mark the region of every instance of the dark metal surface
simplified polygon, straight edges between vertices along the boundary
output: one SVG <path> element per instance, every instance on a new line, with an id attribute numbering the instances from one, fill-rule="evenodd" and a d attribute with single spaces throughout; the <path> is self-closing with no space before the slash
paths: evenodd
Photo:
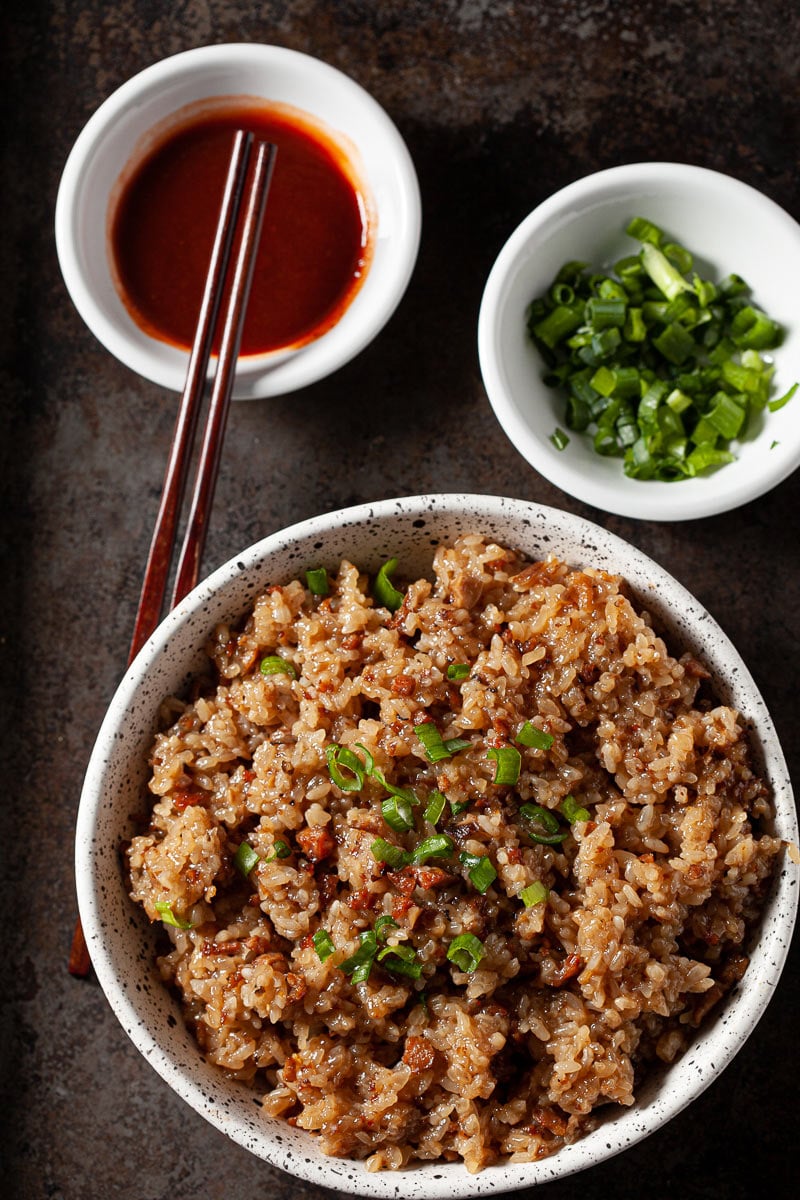
<path id="1" fill-rule="evenodd" d="M 240 40 L 273 42 L 312 53 L 349 72 L 384 105 L 408 141 L 421 181 L 425 222 L 419 263 L 406 296 L 389 325 L 365 353 L 327 380 L 287 398 L 233 405 L 206 556 L 208 570 L 261 536 L 309 515 L 363 500 L 429 491 L 471 490 L 534 499 L 586 515 L 643 548 L 699 597 L 736 643 L 766 697 L 797 779 L 800 472 L 758 501 L 728 515 L 682 524 L 634 522 L 582 506 L 541 479 L 512 448 L 494 420 L 479 378 L 475 341 L 477 310 L 486 273 L 508 233 L 535 204 L 561 185 L 598 168 L 641 159 L 684 160 L 736 174 L 800 217 L 797 53 L 800 19 L 793 0 L 758 5 L 732 0 L 510 2 L 479 0 L 192 2 L 56 0 L 3 6 L 3 230 L 0 242 L 3 569 L 0 638 L 4 705 L 0 844 L 4 930 L 0 988 L 2 1166 L 6 1196 L 138 1200 L 238 1197 L 320 1200 L 330 1194 L 269 1168 L 213 1130 L 171 1093 L 129 1043 L 95 982 L 71 980 L 65 967 L 75 915 L 71 841 L 82 775 L 98 725 L 124 664 L 175 411 L 175 397 L 134 376 L 106 353 L 83 326 L 65 293 L 56 264 L 52 227 L 58 179 L 70 145 L 92 111 L 121 82 L 156 59 L 198 44 Z M 731 1200 L 794 1194 L 793 1118 L 797 1113 L 797 950 L 766 1016 L 730 1069 L 695 1105 L 654 1136 L 600 1168 L 538 1190 L 543 1200 L 682 1196 Z"/>

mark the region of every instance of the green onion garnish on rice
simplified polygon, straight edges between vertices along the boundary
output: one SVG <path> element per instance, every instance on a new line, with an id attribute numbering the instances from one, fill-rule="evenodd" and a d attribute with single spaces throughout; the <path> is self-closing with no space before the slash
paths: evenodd
<path id="1" fill-rule="evenodd" d="M 324 962 L 334 953 L 335 949 L 333 942 L 330 935 L 326 929 L 319 929 L 312 935 L 312 942 L 320 962 Z"/>
<path id="2" fill-rule="evenodd" d="M 408 864 L 411 860 L 411 855 L 400 847 L 381 838 L 376 838 L 372 843 L 370 848 L 372 856 L 377 862 L 386 864 L 393 869 L 397 869 Z"/>
<path id="3" fill-rule="evenodd" d="M 528 720 L 521 727 L 514 739 L 519 745 L 540 750 L 546 750 L 551 747 L 555 739 L 552 735 L 539 729 Z"/>
<path id="4" fill-rule="evenodd" d="M 233 862 L 237 870 L 241 873 L 244 878 L 248 878 L 255 865 L 260 861 L 260 857 L 252 847 L 246 841 L 241 843 L 237 849 Z"/>
<path id="5" fill-rule="evenodd" d="M 270 862 L 276 859 L 282 859 L 290 857 L 292 853 L 290 846 L 284 841 L 279 839 L 274 842 L 271 852 L 263 861 Z"/>
<path id="6" fill-rule="evenodd" d="M 441 817 L 446 803 L 446 798 L 442 792 L 438 791 L 433 791 L 430 795 L 426 806 L 423 813 L 423 819 L 435 826 Z"/>
<path id="7" fill-rule="evenodd" d="M 414 815 L 409 801 L 404 797 L 396 795 L 390 795 L 382 801 L 381 808 L 383 819 L 395 832 L 406 832 L 414 828 Z"/>
<path id="8" fill-rule="evenodd" d="M 352 750 L 334 743 L 327 746 L 326 751 L 326 758 L 329 774 L 335 785 L 345 792 L 360 791 L 364 785 L 366 772 L 364 764 L 358 755 Z"/>
<path id="9" fill-rule="evenodd" d="M 549 810 L 535 804 L 527 803 L 520 806 L 519 813 L 523 819 L 525 831 L 532 840 L 538 843 L 548 845 L 555 845 L 560 843 L 567 837 L 566 832 L 560 829 L 558 818 Z"/>
<path id="10" fill-rule="evenodd" d="M 390 915 L 386 914 L 379 917 L 375 922 L 374 929 L 377 938 L 379 942 L 385 942 L 391 928 L 398 928 L 398 922 Z"/>
<path id="11" fill-rule="evenodd" d="M 386 946 L 377 953 L 377 960 L 383 967 L 391 972 L 415 979 L 420 978 L 422 971 L 422 965 L 418 960 L 416 952 L 411 946 L 401 944 L 394 946 Z"/>
<path id="12" fill-rule="evenodd" d="M 489 857 L 471 854 L 463 851 L 459 856 L 459 861 L 467 867 L 469 877 L 473 885 L 481 894 L 485 893 L 497 877 L 497 872 Z"/>
<path id="13" fill-rule="evenodd" d="M 369 977 L 377 951 L 377 939 L 373 930 L 367 930 L 359 934 L 360 945 L 358 950 L 350 957 L 340 964 L 339 970 L 350 976 L 353 983 L 365 982 Z"/>
<path id="14" fill-rule="evenodd" d="M 430 858 L 437 857 L 449 857 L 453 854 L 455 847 L 453 839 L 446 834 L 437 834 L 424 839 L 416 848 L 410 856 L 410 861 L 415 865 L 421 865 Z"/>
<path id="15" fill-rule="evenodd" d="M 526 908 L 531 907 L 544 901 L 549 897 L 549 888 L 539 880 L 525 888 L 518 894 Z"/>
<path id="16" fill-rule="evenodd" d="M 565 797 L 561 803 L 560 810 L 567 821 L 571 824 L 578 822 L 584 822 L 590 820 L 590 812 L 585 808 L 579 805 L 571 794 Z"/>
<path id="17" fill-rule="evenodd" d="M 393 612 L 397 611 L 403 603 L 404 594 L 393 586 L 390 577 L 398 565 L 398 559 L 392 558 L 381 566 L 375 578 L 373 588 L 373 596 L 378 603 Z"/>
<path id="18" fill-rule="evenodd" d="M 297 679 L 297 671 L 293 664 L 280 656 L 276 655 L 263 657 L 260 664 L 260 670 L 263 675 L 267 676 L 279 674 L 285 674 L 289 676 L 293 679 Z"/>
<path id="19" fill-rule="evenodd" d="M 463 663 L 452 663 L 447 666 L 446 675 L 447 679 L 453 681 L 461 680 L 468 677 L 470 673 L 470 668 L 469 664 Z"/>
<path id="20" fill-rule="evenodd" d="M 490 748 L 487 752 L 487 757 L 494 759 L 497 765 L 493 783 L 499 785 L 514 785 L 518 781 L 521 765 L 521 753 L 514 747 L 506 746 L 498 748 Z"/>
<path id="21" fill-rule="evenodd" d="M 483 943 L 474 935 L 468 933 L 457 936 L 450 944 L 447 951 L 447 959 L 455 964 L 458 969 L 464 973 L 474 973 L 485 953 Z"/>
<path id="22" fill-rule="evenodd" d="M 326 596 L 329 592 L 329 586 L 327 572 L 324 568 L 314 568 L 306 571 L 306 576 L 307 586 L 310 592 L 316 596 Z"/>
<path id="23" fill-rule="evenodd" d="M 457 738 L 443 740 L 433 721 L 425 721 L 415 726 L 414 730 L 419 740 L 423 745 L 429 762 L 434 763 L 450 757 L 460 750 L 468 748 L 472 743 L 467 739 Z"/>
<path id="24" fill-rule="evenodd" d="M 192 923 L 183 921 L 174 915 L 172 908 L 169 902 L 155 902 L 155 908 L 164 924 L 183 930 L 188 930 L 194 927 Z"/>

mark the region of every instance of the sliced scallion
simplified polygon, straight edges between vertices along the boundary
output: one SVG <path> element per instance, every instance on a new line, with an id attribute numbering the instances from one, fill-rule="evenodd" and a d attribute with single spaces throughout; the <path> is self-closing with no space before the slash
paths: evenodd
<path id="1" fill-rule="evenodd" d="M 560 810 L 567 821 L 571 824 L 578 822 L 584 822 L 590 820 L 590 812 L 584 807 L 580 806 L 573 796 L 570 794 L 563 799 L 560 806 Z"/>
<path id="2" fill-rule="evenodd" d="M 382 800 L 381 807 L 383 818 L 390 827 L 396 832 L 406 832 L 414 828 L 414 815 L 410 804 L 406 798 L 396 795 L 391 795 Z"/>
<path id="3" fill-rule="evenodd" d="M 373 589 L 373 595 L 378 603 L 393 612 L 397 611 L 403 603 L 404 594 L 391 583 L 390 577 L 398 565 L 398 559 L 392 558 L 381 566 L 375 578 Z"/>
<path id="4" fill-rule="evenodd" d="M 430 795 L 426 806 L 423 813 L 423 819 L 435 826 L 440 819 L 446 803 L 446 797 L 441 791 L 433 791 Z"/>
<path id="5" fill-rule="evenodd" d="M 566 832 L 560 829 L 558 820 L 554 813 L 538 805 L 527 803 L 520 806 L 519 813 L 523 820 L 526 831 L 532 840 L 540 844 L 555 845 L 563 841 L 566 836 Z"/>
<path id="6" fill-rule="evenodd" d="M 329 587 L 327 571 L 323 568 L 314 568 L 306 571 L 306 575 L 307 587 L 312 594 L 318 596 L 326 596 L 329 592 Z"/>
<path id="7" fill-rule="evenodd" d="M 194 927 L 192 923 L 184 921 L 174 915 L 170 902 L 155 902 L 155 908 L 164 924 L 183 930 L 188 930 Z"/>
<path id="8" fill-rule="evenodd" d="M 376 937 L 379 942 L 385 942 L 390 929 L 394 928 L 398 928 L 398 922 L 390 915 L 386 914 L 379 917 L 375 923 L 374 930 Z"/>
<path id="9" fill-rule="evenodd" d="M 536 881 L 522 890 L 519 894 L 519 899 L 521 899 L 526 908 L 531 907 L 544 901 L 549 897 L 549 890 L 547 886 L 540 881 Z"/>
<path id="10" fill-rule="evenodd" d="M 411 855 L 400 847 L 381 838 L 375 838 L 370 847 L 372 856 L 377 862 L 386 864 L 393 869 L 398 869 L 408 864 L 411 860 Z"/>
<path id="11" fill-rule="evenodd" d="M 244 878 L 248 878 L 252 870 L 260 860 L 260 857 L 254 849 L 245 841 L 240 844 L 237 850 L 233 860 L 234 865 Z"/>
<path id="12" fill-rule="evenodd" d="M 487 751 L 487 757 L 494 759 L 497 765 L 493 783 L 499 785 L 513 785 L 517 783 L 521 766 L 521 753 L 514 747 L 506 746 L 498 748 L 492 748 Z"/>
<path id="13" fill-rule="evenodd" d="M 435 725 L 430 721 L 425 721 L 415 726 L 415 733 L 422 744 L 429 762 L 434 763 L 450 757 L 462 749 L 468 748 L 471 744 L 468 739 L 456 738 L 444 740 Z"/>
<path id="14" fill-rule="evenodd" d="M 312 935 L 312 942 L 320 962 L 324 962 L 334 953 L 335 949 L 333 942 L 330 935 L 326 929 L 319 929 Z"/>
<path id="15" fill-rule="evenodd" d="M 352 749 L 335 744 L 329 744 L 326 749 L 326 757 L 329 774 L 335 785 L 345 792 L 360 791 L 364 785 L 366 774 L 364 763 Z"/>
<path id="16" fill-rule="evenodd" d="M 546 292 L 530 303 L 527 320 L 528 332 L 541 351 L 546 366 L 543 381 L 564 394 L 566 428 L 589 436 L 598 455 L 621 458 L 626 477 L 671 482 L 686 479 L 733 461 L 731 443 L 745 435 L 752 416 L 766 408 L 776 412 L 792 393 L 770 401 L 773 368 L 761 354 L 781 344 L 783 330 L 750 299 L 750 288 L 737 274 L 716 283 L 702 279 L 694 268 L 692 254 L 644 217 L 633 217 L 626 231 L 640 242 L 639 254 L 622 257 L 608 273 L 566 263 Z M 561 451 L 569 444 L 569 436 L 558 428 L 549 440 Z"/>
<path id="17" fill-rule="evenodd" d="M 546 750 L 550 748 L 555 740 L 553 735 L 541 730 L 529 721 L 526 721 L 517 733 L 514 739 L 519 745 L 540 750 Z"/>
<path id="18" fill-rule="evenodd" d="M 263 675 L 267 676 L 279 674 L 285 674 L 296 680 L 298 676 L 295 666 L 289 661 L 278 655 L 270 655 L 263 658 L 260 664 L 260 671 Z"/>
<path id="19" fill-rule="evenodd" d="M 447 666 L 446 675 L 447 679 L 453 681 L 461 680 L 468 677 L 470 673 L 470 668 L 469 664 L 463 663 L 452 663 Z"/>
<path id="20" fill-rule="evenodd" d="M 410 856 L 410 861 L 415 865 L 419 865 L 434 857 L 449 857 L 453 854 L 455 847 L 453 839 L 446 834 L 435 834 L 425 839 L 418 845 Z"/>
<path id="21" fill-rule="evenodd" d="M 269 862 L 275 859 L 283 859 L 291 856 L 292 851 L 289 845 L 284 841 L 279 839 L 274 842 L 271 852 L 263 861 Z"/>
<path id="22" fill-rule="evenodd" d="M 482 894 L 486 892 L 497 877 L 497 872 L 488 856 L 474 855 L 463 851 L 459 856 L 459 861 L 467 867 L 470 880 L 475 888 Z"/>
<path id="23" fill-rule="evenodd" d="M 373 930 L 367 930 L 359 934 L 360 946 L 355 953 L 340 964 L 340 970 L 351 977 L 353 983 L 365 982 L 369 977 L 377 951 L 377 939 Z"/>
<path id="24" fill-rule="evenodd" d="M 447 959 L 455 964 L 460 971 L 467 974 L 474 973 L 485 954 L 485 949 L 482 942 L 475 935 L 467 933 L 457 936 L 450 944 L 447 951 Z"/>
<path id="25" fill-rule="evenodd" d="M 416 979 L 420 978 L 422 971 L 422 966 L 413 947 L 403 944 L 399 944 L 395 946 L 386 946 L 378 952 L 377 959 L 383 967 L 393 973 Z"/>

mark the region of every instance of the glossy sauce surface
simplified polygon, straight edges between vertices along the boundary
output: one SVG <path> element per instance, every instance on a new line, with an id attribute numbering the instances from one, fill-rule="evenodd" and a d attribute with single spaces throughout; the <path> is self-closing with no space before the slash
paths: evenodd
<path id="1" fill-rule="evenodd" d="M 278 150 L 241 346 L 242 354 L 255 354 L 306 343 L 334 325 L 357 292 L 369 262 L 369 232 L 365 204 L 342 152 L 309 123 L 295 118 L 291 110 L 254 103 L 237 103 L 233 97 L 230 104 L 201 112 L 171 132 L 148 153 L 121 187 L 110 221 L 110 246 L 117 288 L 133 319 L 151 336 L 187 349 L 193 338 L 235 129 L 244 128 L 277 144 Z"/>

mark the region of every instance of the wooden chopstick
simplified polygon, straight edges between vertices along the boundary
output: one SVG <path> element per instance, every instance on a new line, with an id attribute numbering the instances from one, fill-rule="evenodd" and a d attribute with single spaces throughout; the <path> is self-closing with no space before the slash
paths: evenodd
<path id="1" fill-rule="evenodd" d="M 160 504 L 153 530 L 128 659 L 128 666 L 159 623 L 164 600 L 192 450 L 206 382 L 209 360 L 238 221 L 254 136 L 238 130 L 234 140 L 198 321 L 168 458 Z M 197 466 L 193 496 L 171 598 L 171 609 L 197 584 L 234 381 L 237 362 L 263 220 L 277 149 L 272 143 L 258 143 L 231 288 L 228 295 L 217 366 Z M 74 933 L 67 967 L 71 975 L 85 978 L 92 966 L 79 918 Z"/>

